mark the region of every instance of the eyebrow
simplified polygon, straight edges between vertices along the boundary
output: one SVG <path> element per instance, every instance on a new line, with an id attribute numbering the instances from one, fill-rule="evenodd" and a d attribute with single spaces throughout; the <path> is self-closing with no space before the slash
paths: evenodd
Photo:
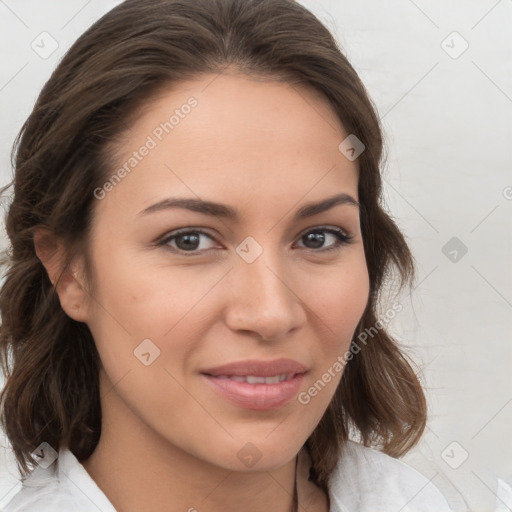
<path id="1" fill-rule="evenodd" d="M 180 208 L 189 210 L 207 215 L 225 218 L 234 221 L 239 221 L 241 216 L 237 210 L 227 205 L 193 198 L 167 198 L 148 207 L 139 213 L 141 216 L 164 210 L 176 208 Z M 313 216 L 328 210 L 338 205 L 350 205 L 360 207 L 359 203 L 350 195 L 343 193 L 325 199 L 319 202 L 309 203 L 303 206 L 295 213 L 294 220 L 299 220 Z"/>

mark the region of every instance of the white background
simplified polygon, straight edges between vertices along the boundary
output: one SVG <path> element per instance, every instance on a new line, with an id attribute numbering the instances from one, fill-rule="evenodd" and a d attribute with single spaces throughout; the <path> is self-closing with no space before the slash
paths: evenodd
<path id="1" fill-rule="evenodd" d="M 419 278 L 412 294 L 401 298 L 404 308 L 391 325 L 392 330 L 422 368 L 421 377 L 427 389 L 430 412 L 428 427 L 422 443 L 405 457 L 405 461 L 419 469 L 447 496 L 454 510 L 494 511 L 497 477 L 512 480 L 512 449 L 508 434 L 512 420 L 511 336 L 512 280 L 511 270 L 512 143 L 512 0 L 429 1 L 413 0 L 300 0 L 325 22 L 364 81 L 381 117 L 388 146 L 388 161 L 384 169 L 386 205 L 407 237 L 417 262 Z M 11 178 L 9 154 L 14 137 L 29 113 L 40 89 L 68 47 L 97 18 L 119 2 L 92 0 L 67 0 L 39 2 L 34 0 L 0 0 L 0 42 L 2 54 L 0 82 L 1 120 L 0 152 L 1 186 Z M 0 507 L 17 489 L 16 471 L 9 448 L 0 449 Z M 30 46 L 44 30 L 51 34 L 60 47 L 44 60 Z M 455 236 L 457 246 L 443 247 Z M 468 249 L 462 256 L 461 243 Z"/>

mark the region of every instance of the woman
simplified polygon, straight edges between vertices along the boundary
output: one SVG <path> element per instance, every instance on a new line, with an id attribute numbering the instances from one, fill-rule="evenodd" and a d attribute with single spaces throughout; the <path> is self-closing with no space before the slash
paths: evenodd
<path id="1" fill-rule="evenodd" d="M 16 143 L 14 197 L 5 223 L 13 248 L 0 299 L 2 315 L 1 345 L 6 384 L 2 394 L 2 422 L 25 482 L 5 511 L 37 510 L 169 511 L 347 511 L 450 510 L 442 495 L 427 479 L 397 459 L 417 443 L 426 424 L 426 402 L 416 375 L 377 315 L 379 293 L 386 277 L 397 270 L 401 285 L 410 284 L 414 274 L 413 260 L 402 234 L 380 205 L 382 139 L 378 119 L 362 83 L 326 28 L 301 5 L 289 0 L 128 0 L 109 12 L 78 39 L 47 82 Z"/>

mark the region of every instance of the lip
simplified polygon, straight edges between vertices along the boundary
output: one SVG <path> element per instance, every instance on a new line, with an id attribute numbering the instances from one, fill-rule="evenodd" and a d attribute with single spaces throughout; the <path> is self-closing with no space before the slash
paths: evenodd
<path id="1" fill-rule="evenodd" d="M 268 361 L 258 360 L 248 360 L 235 362 L 212 368 L 201 370 L 200 373 L 215 376 L 219 376 L 223 375 L 230 376 L 245 376 L 250 375 L 266 377 L 282 374 L 293 374 L 304 373 L 307 369 L 305 366 L 291 359 L 282 358 Z"/>
<path id="2" fill-rule="evenodd" d="M 307 371 L 305 366 L 291 359 L 279 359 L 271 361 L 264 361 L 252 360 L 236 362 L 200 371 L 201 376 L 212 388 L 216 392 L 225 399 L 244 409 L 261 410 L 272 410 L 281 407 L 291 400 L 298 392 Z M 218 377 L 223 376 L 253 376 L 270 377 L 283 374 L 293 375 L 291 379 L 280 382 L 269 384 L 263 383 L 251 384 Z"/>

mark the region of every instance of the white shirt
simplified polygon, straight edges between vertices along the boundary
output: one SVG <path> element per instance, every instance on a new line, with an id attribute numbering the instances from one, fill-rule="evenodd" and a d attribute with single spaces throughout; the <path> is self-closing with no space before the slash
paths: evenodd
<path id="1" fill-rule="evenodd" d="M 452 512 L 442 494 L 427 478 L 405 463 L 376 450 L 349 440 L 345 445 L 344 450 L 329 481 L 330 512 Z M 22 488 L 4 508 L 3 512 L 117 512 L 112 504 L 69 449 L 61 449 L 56 462 L 45 469 L 39 465 L 22 484 Z"/>

